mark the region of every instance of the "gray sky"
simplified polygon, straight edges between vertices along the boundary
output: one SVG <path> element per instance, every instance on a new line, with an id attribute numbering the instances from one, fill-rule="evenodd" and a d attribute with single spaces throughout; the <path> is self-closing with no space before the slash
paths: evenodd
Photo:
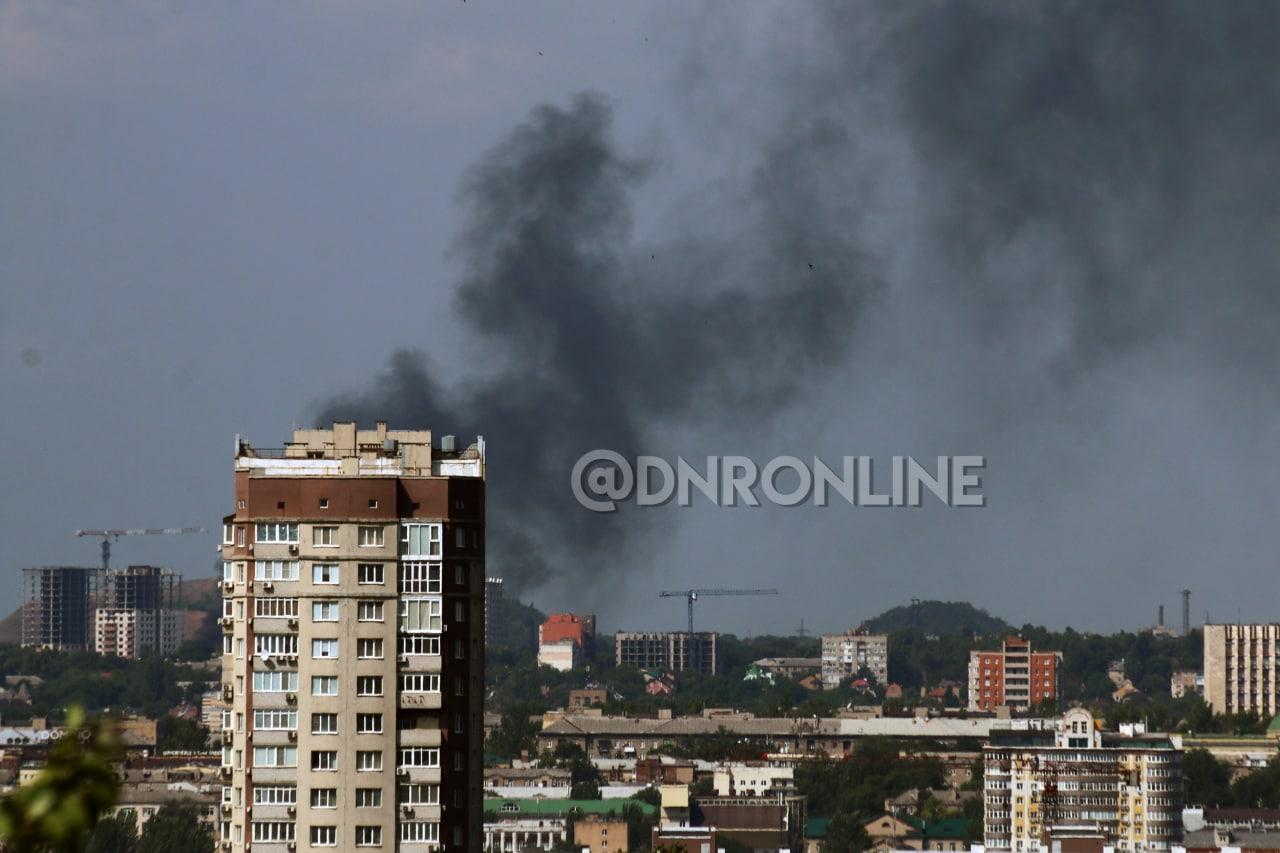
<path id="1" fill-rule="evenodd" d="M 209 536 L 121 540 L 116 562 L 162 562 L 205 576 L 215 560 L 214 528 L 229 507 L 232 436 L 270 447 L 326 411 L 381 412 L 491 440 L 493 572 L 513 574 L 542 609 L 598 609 L 605 628 L 679 627 L 685 609 L 654 594 L 667 586 L 779 586 L 781 599 L 705 601 L 699 625 L 746 633 L 842 628 L 912 597 L 970 600 L 1011 621 L 1107 630 L 1148 624 L 1189 585 L 1196 617 L 1271 619 L 1276 490 L 1277 192 L 1280 81 L 1269 51 L 1277 30 L 1274 6 L 1019 5 L 771 4 L 507 4 L 166 5 L 0 4 L 0 271 L 0 537 L 7 545 L 0 608 L 17 604 L 23 565 L 96 562 L 96 542 L 71 538 L 76 527 L 206 525 Z M 568 502 L 568 464 L 594 445 L 668 456 L 976 453 L 990 457 L 984 510 L 654 509 L 602 521 Z"/>

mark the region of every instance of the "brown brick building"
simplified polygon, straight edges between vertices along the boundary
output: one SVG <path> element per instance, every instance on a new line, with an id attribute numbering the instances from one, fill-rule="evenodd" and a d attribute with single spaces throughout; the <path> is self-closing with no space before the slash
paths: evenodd
<path id="1" fill-rule="evenodd" d="M 991 711 L 1003 707 L 1019 710 L 1027 710 L 1047 699 L 1057 702 L 1060 697 L 1059 673 L 1062 659 L 1062 652 L 1033 652 L 1029 641 L 1018 637 L 1006 638 L 1001 651 L 972 651 L 969 667 L 969 711 Z"/>

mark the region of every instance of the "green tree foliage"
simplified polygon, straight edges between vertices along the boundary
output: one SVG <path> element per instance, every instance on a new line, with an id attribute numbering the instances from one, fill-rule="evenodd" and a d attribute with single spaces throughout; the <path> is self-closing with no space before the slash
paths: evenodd
<path id="1" fill-rule="evenodd" d="M 84 853 L 134 853 L 138 840 L 135 813 L 125 810 L 99 821 L 94 829 Z"/>
<path id="2" fill-rule="evenodd" d="M 35 853 L 81 849 L 100 816 L 115 800 L 117 784 L 113 763 L 119 757 L 120 748 L 112 726 L 108 721 L 87 722 L 83 710 L 74 707 L 68 716 L 68 727 L 63 737 L 49 750 L 46 765 L 31 782 L 20 787 L 0 803 L 0 835 L 12 850 Z"/>
<path id="3" fill-rule="evenodd" d="M 932 600 L 921 602 L 914 607 L 909 605 L 892 608 L 865 623 L 868 630 L 873 633 L 888 633 L 905 630 L 924 630 L 936 635 L 986 635 L 1008 633 L 1013 630 L 1006 622 L 966 602 L 945 602 Z"/>
<path id="4" fill-rule="evenodd" d="M 623 805 L 621 814 L 627 825 L 628 848 L 632 850 L 639 850 L 648 847 L 651 841 L 651 832 L 653 827 L 657 822 L 657 814 L 647 814 L 637 803 L 627 803 Z M 656 795 L 655 799 L 661 800 L 656 789 L 646 789 Z M 632 799 L 641 799 L 642 790 Z M 651 805 L 658 805 L 658 802 L 650 802 Z"/>
<path id="5" fill-rule="evenodd" d="M 157 721 L 157 747 L 160 753 L 178 751 L 202 752 L 209 750 L 207 729 L 196 721 L 165 715 Z"/>
<path id="6" fill-rule="evenodd" d="M 936 759 L 922 755 L 900 754 L 907 745 L 881 738 L 869 738 L 859 742 L 850 756 L 843 761 L 806 762 L 796 768 L 796 783 L 798 791 L 808 796 L 808 810 L 811 815 L 835 818 L 851 816 L 859 820 L 859 826 L 882 812 L 884 800 L 910 789 L 939 788 L 945 784 L 944 768 Z"/>
<path id="7" fill-rule="evenodd" d="M 185 804 L 171 804 L 163 806 L 146 824 L 137 848 L 137 853 L 173 853 L 177 851 L 184 853 L 214 853 L 214 840 L 210 831 L 199 823 L 197 806 Z"/>
<path id="8" fill-rule="evenodd" d="M 601 799 L 599 787 L 601 775 L 582 748 L 573 743 L 563 742 L 558 744 L 553 752 L 544 753 L 539 759 L 539 766 L 545 768 L 558 768 L 569 769 L 571 774 L 571 791 L 570 795 L 572 799 Z"/>
<path id="9" fill-rule="evenodd" d="M 45 684 L 32 687 L 32 711 L 35 715 L 60 717 L 63 709 L 75 704 L 92 713 L 106 711 L 119 712 L 130 711 L 158 718 L 184 699 L 183 690 L 177 686 L 178 682 L 197 682 L 201 684 L 216 679 L 206 671 L 152 657 L 136 660 L 105 657 L 87 652 L 63 652 L 25 648 L 0 643 L 0 676 L 23 674 L 41 676 Z"/>
<path id="10" fill-rule="evenodd" d="M 864 828 L 865 821 L 852 814 L 840 814 L 833 818 L 827 827 L 822 846 L 823 853 L 860 853 L 869 847 L 870 840 Z"/>
<path id="11" fill-rule="evenodd" d="M 536 703 L 522 702 L 511 706 L 503 715 L 501 722 L 493 731 L 486 743 L 486 747 L 490 761 L 505 762 L 520 756 L 523 751 L 533 755 L 536 748 L 536 735 L 540 728 L 540 724 L 532 719 L 541 713 L 542 709 Z"/>

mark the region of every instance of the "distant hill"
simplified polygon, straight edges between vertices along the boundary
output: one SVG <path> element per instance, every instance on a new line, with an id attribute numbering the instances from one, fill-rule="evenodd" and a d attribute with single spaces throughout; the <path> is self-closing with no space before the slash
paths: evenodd
<path id="1" fill-rule="evenodd" d="M 868 621 L 865 626 L 874 633 L 883 633 L 916 627 L 927 633 L 940 635 L 977 633 L 984 634 L 1015 632 L 1013 628 L 1004 621 L 966 602 L 921 601 L 915 609 L 909 605 L 892 608 Z"/>

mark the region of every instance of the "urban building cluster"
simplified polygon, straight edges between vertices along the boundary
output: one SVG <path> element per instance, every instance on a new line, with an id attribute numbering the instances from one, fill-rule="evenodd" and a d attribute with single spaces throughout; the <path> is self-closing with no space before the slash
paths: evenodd
<path id="1" fill-rule="evenodd" d="M 1280 748 L 1280 721 L 1258 735 L 1223 737 L 1157 732 L 1135 723 L 1110 731 L 1085 708 L 1062 709 L 1064 654 L 1013 635 L 970 652 L 966 681 L 936 680 L 907 699 L 894 678 L 891 636 L 863 627 L 819 635 L 816 657 L 763 657 L 747 665 L 744 680 L 792 680 L 813 691 L 850 690 L 859 700 L 827 716 L 759 716 L 733 708 L 626 715 L 607 712 L 621 696 L 592 668 L 601 659 L 594 613 L 555 612 L 537 624 L 537 664 L 585 676 L 561 707 L 536 717 L 530 751 L 500 764 L 483 760 L 501 717 L 484 711 L 484 651 L 519 643 L 502 579 L 485 572 L 485 442 L 462 446 L 451 436 L 338 422 L 327 429 L 297 429 L 282 448 L 259 448 L 237 437 L 231 511 L 221 520 L 220 647 L 201 706 L 180 705 L 169 713 L 203 722 L 210 734 L 209 750 L 157 756 L 157 720 L 123 718 L 118 811 L 128 811 L 141 827 L 168 802 L 193 803 L 222 850 L 274 852 L 310 848 L 489 851 L 576 849 L 607 853 L 648 846 L 711 852 L 731 841 L 754 850 L 822 850 L 831 815 L 814 815 L 796 780 L 815 759 L 852 760 L 863 742 L 901 744 L 902 755 L 924 743 L 945 774 L 942 787 L 898 793 L 860 827 L 873 850 L 1008 851 L 1012 853 L 1125 853 L 1280 849 L 1280 813 L 1256 809 L 1224 810 L 1184 801 L 1183 755 L 1204 748 L 1242 774 L 1266 763 Z M 145 565 L 104 568 L 49 566 L 23 571 L 22 643 L 30 647 L 136 657 L 172 654 L 182 637 L 177 573 Z M 1201 694 L 1216 713 L 1280 715 L 1280 624 L 1209 624 L 1204 627 L 1202 669 L 1174 669 L 1168 684 L 1172 698 Z M 770 594 L 759 590 L 686 590 L 691 612 L 688 631 L 621 631 L 612 635 L 614 667 L 639 669 L 649 694 L 677 693 L 686 674 L 727 677 L 717 632 L 691 630 L 695 594 Z M 37 718 L 29 726 L 0 728 L 0 794 L 33 778 L 63 731 Z M 600 778 L 599 797 L 582 798 L 573 770 L 537 760 L 544 755 L 583 755 Z M 21 706 L 42 683 L 40 675 L 5 675 L 0 698 Z M 1138 691 L 1117 659 L 1106 668 L 1118 702 Z M 981 829 L 935 812 L 980 804 Z M 727 741 L 741 759 L 688 759 Z M 1152 634 L 1177 635 L 1160 614 Z M 637 840 L 637 814 L 647 829 Z"/>
<path id="2" fill-rule="evenodd" d="M 170 655 L 179 647 L 182 636 L 177 590 L 180 577 L 177 572 L 153 566 L 132 565 L 122 569 L 67 566 L 43 566 L 23 569 L 21 644 L 26 647 L 67 651 L 88 651 L 131 659 L 151 654 Z"/>

